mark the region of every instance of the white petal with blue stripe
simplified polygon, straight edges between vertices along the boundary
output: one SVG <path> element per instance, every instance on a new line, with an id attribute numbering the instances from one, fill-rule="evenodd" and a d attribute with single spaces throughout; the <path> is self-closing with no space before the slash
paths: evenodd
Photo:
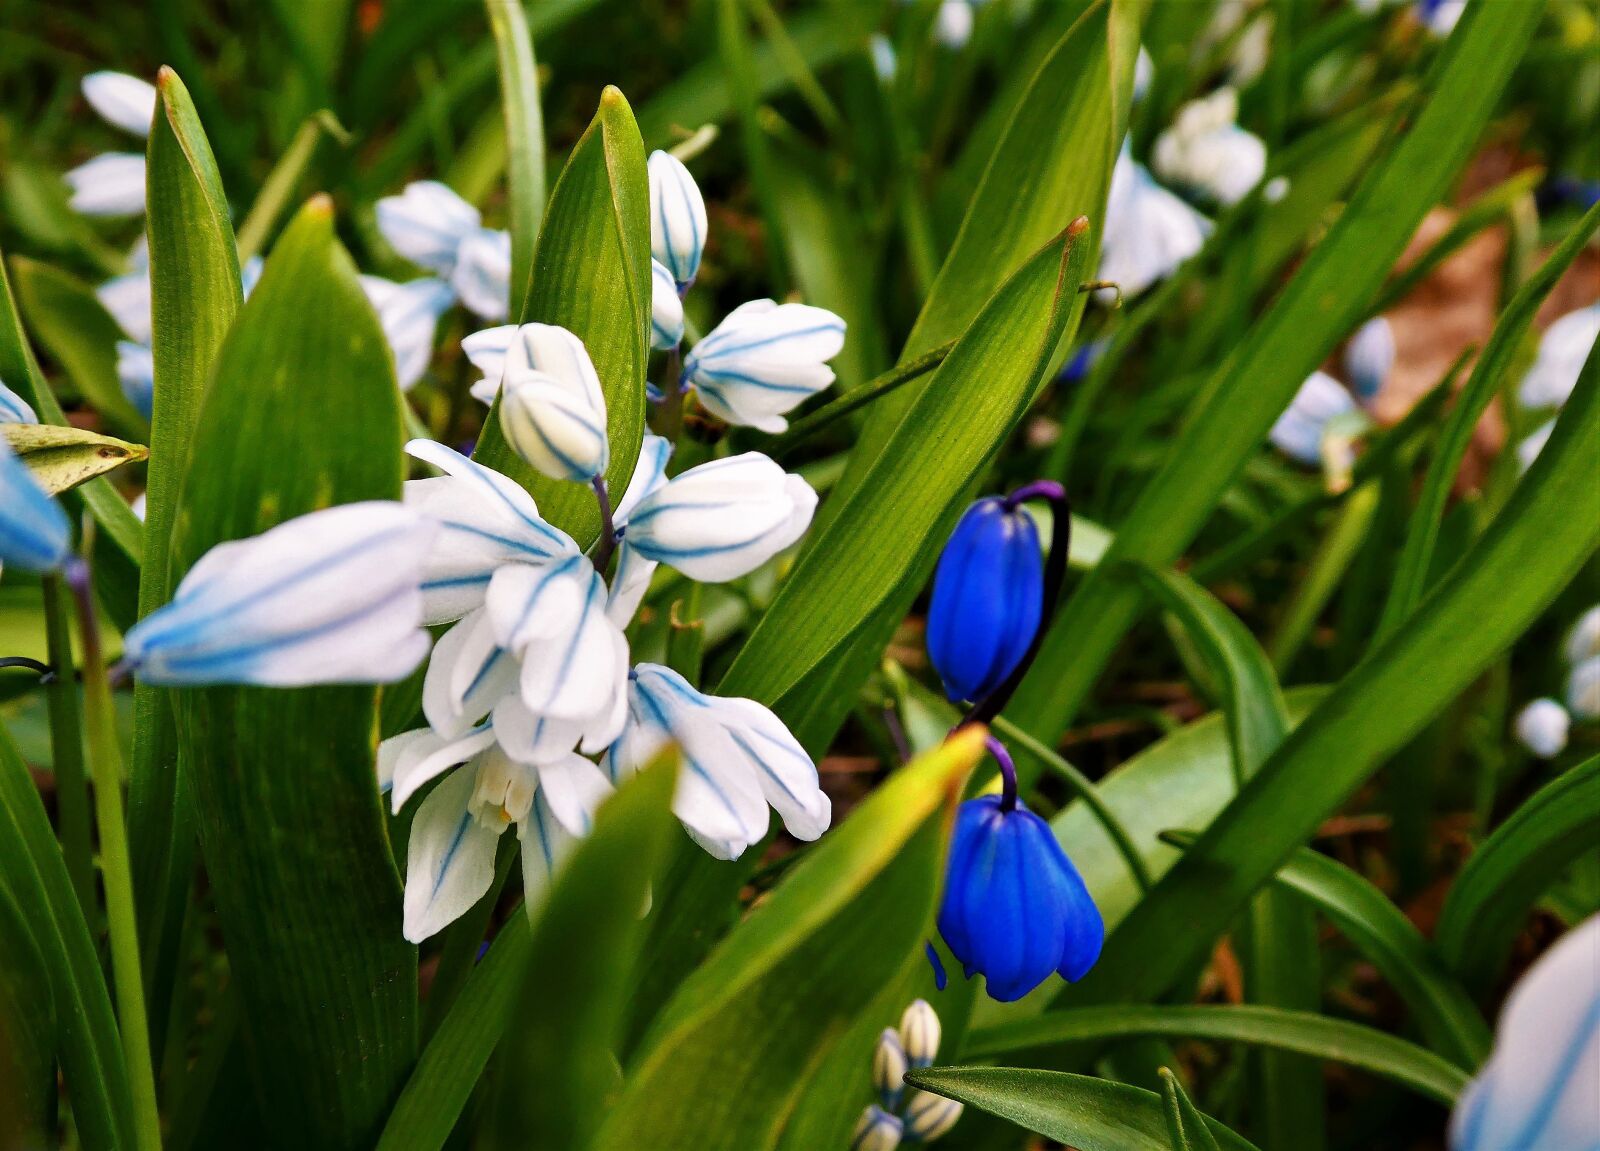
<path id="1" fill-rule="evenodd" d="M 420 181 L 409 184 L 400 195 L 381 198 L 376 205 L 376 220 L 380 232 L 396 252 L 410 261 L 446 278 L 454 273 L 459 248 L 466 237 L 481 226 L 480 213 L 446 185 L 435 181 Z"/>
<path id="2" fill-rule="evenodd" d="M 154 118 L 158 96 L 155 86 L 139 77 L 111 71 L 101 71 L 86 75 L 81 82 L 81 90 L 95 112 L 109 124 L 140 138 L 148 138 Z"/>
<path id="3" fill-rule="evenodd" d="M 647 162 L 650 194 L 652 256 L 670 272 L 680 291 L 687 289 L 697 276 L 707 236 L 707 217 L 703 198 L 693 178 L 682 162 L 667 152 L 658 150 L 650 154 Z"/>
<path id="4" fill-rule="evenodd" d="M 404 937 L 418 944 L 467 912 L 488 890 L 492 883 L 500 830 L 487 827 L 474 814 L 474 801 L 478 788 L 478 770 L 463 770 L 452 773 L 427 796 L 418 810 L 409 833 L 404 898 Z"/>
<path id="5" fill-rule="evenodd" d="M 504 696 L 515 691 L 520 667 L 514 657 L 497 644 L 492 624 L 485 609 L 479 608 L 462 619 L 438 640 L 431 655 L 423 686 L 423 712 L 432 728 L 446 738 L 458 737 L 485 719 Z"/>
<path id="6" fill-rule="evenodd" d="M 0 565 L 9 564 L 31 571 L 53 571 L 66 559 L 70 544 L 70 526 L 66 515 L 59 506 L 39 485 L 26 465 L 13 451 L 5 439 L 0 437 Z"/>
<path id="7" fill-rule="evenodd" d="M 811 396 L 833 384 L 836 375 L 825 363 L 841 351 L 847 329 L 843 319 L 825 309 L 794 303 L 780 305 L 771 300 L 755 300 L 740 306 L 691 351 L 684 364 L 684 379 L 694 386 L 704 407 L 726 422 L 774 433 L 787 429 L 785 414 Z"/>

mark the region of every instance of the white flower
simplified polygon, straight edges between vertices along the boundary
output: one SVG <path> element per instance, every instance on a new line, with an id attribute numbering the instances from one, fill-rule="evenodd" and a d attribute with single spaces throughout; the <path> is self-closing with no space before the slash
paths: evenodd
<path id="1" fill-rule="evenodd" d="M 898 69 L 897 55 L 892 42 L 889 38 L 881 33 L 873 33 L 869 38 L 868 44 L 870 56 L 875 73 L 881 84 L 888 85 L 893 83 Z"/>
<path id="2" fill-rule="evenodd" d="M 1396 346 L 1392 327 L 1386 318 L 1379 316 L 1363 324 L 1352 337 L 1346 348 L 1343 360 L 1346 374 L 1356 395 L 1364 403 L 1371 403 L 1378 396 L 1395 360 Z"/>
<path id="3" fill-rule="evenodd" d="M 86 75 L 81 82 L 81 90 L 92 107 L 105 121 L 131 135 L 141 138 L 149 137 L 158 97 L 156 88 L 146 80 L 130 75 L 107 70 Z"/>
<path id="4" fill-rule="evenodd" d="M 1141 44 L 1136 58 L 1134 76 L 1132 97 L 1135 102 L 1141 101 L 1147 93 L 1154 78 L 1154 62 L 1147 49 Z"/>
<path id="5" fill-rule="evenodd" d="M 616 565 L 611 578 L 606 613 L 619 628 L 625 628 L 632 619 L 649 588 L 657 563 L 644 557 L 627 541 L 625 531 L 617 552 Z M 673 448 L 672 442 L 646 432 L 632 477 L 613 514 L 614 523 L 618 529 L 624 529 L 635 507 L 647 496 L 660 489 L 667 482 L 665 473 Z"/>
<path id="6" fill-rule="evenodd" d="M 500 566 L 510 563 L 537 563 L 579 554 L 572 539 L 540 518 L 534 499 L 519 485 L 499 473 L 474 462 L 442 444 L 420 438 L 405 445 L 408 454 L 447 473 L 443 476 L 406 482 L 405 503 L 441 528 L 421 566 L 426 622 L 432 624 L 459 619 L 483 604 L 492 575 Z"/>
<path id="7" fill-rule="evenodd" d="M 754 452 L 705 463 L 682 473 L 640 500 L 627 519 L 624 540 L 644 558 L 667 563 L 696 581 L 725 582 L 749 573 L 797 541 L 809 525 L 816 506 L 816 494 L 800 476 L 788 473 L 767 457 Z"/>
<path id="8" fill-rule="evenodd" d="M 38 422 L 37 416 L 32 407 L 23 398 L 0 381 L 0 423 L 34 424 Z"/>
<path id="9" fill-rule="evenodd" d="M 541 324 L 525 324 L 517 328 L 504 357 L 500 419 L 507 441 L 528 464 L 551 478 L 585 483 L 605 472 L 609 459 L 605 401 L 596 371 L 581 340 L 563 327 Z"/>
<path id="10" fill-rule="evenodd" d="M 891 1111 L 897 1110 L 904 1088 L 903 1078 L 908 1068 L 908 1060 L 897 1032 L 892 1028 L 883 1030 L 874 1051 L 872 1066 L 872 1078 L 873 1086 L 883 1107 Z"/>
<path id="11" fill-rule="evenodd" d="M 1548 759 L 1561 753 L 1567 744 L 1571 718 L 1566 709 L 1553 699 L 1541 698 L 1528 703 L 1518 714 L 1513 725 L 1517 739 L 1535 756 Z"/>
<path id="12" fill-rule="evenodd" d="M 1285 411 L 1274 424 L 1269 434 L 1270 442 L 1286 455 L 1300 463 L 1315 466 L 1322 461 L 1324 439 L 1330 423 L 1337 418 L 1358 411 L 1354 399 L 1342 385 L 1321 371 L 1316 371 L 1304 382 Z"/>
<path id="13" fill-rule="evenodd" d="M 864 1111 L 854 1131 L 848 1151 L 894 1151 L 899 1146 L 902 1135 L 902 1123 L 900 1119 L 873 1104 Z"/>
<path id="14" fill-rule="evenodd" d="M 687 290 L 698 273 L 707 235 L 708 224 L 703 198 L 694 180 L 683 163 L 670 153 L 658 150 L 649 155 L 648 167 L 651 219 L 651 245 L 653 257 L 671 272 L 680 292 Z"/>
<path id="15" fill-rule="evenodd" d="M 508 233 L 482 228 L 480 213 L 448 187 L 436 181 L 419 181 L 408 185 L 399 196 L 381 198 L 376 206 L 377 225 L 385 238 L 397 253 L 448 281 L 469 309 L 487 320 L 504 319 L 509 305 L 510 246 Z"/>
<path id="16" fill-rule="evenodd" d="M 6 440 L 0 436 L 0 564 L 13 564 L 26 570 L 49 571 L 58 568 L 68 556 L 70 543 L 70 525 L 64 512 L 36 481 L 24 462 L 14 453 Z"/>
<path id="17" fill-rule="evenodd" d="M 729 314 L 718 327 L 692 349 L 684 364 L 683 382 L 694 387 L 704 408 L 726 422 L 774 433 L 787 429 L 785 414 L 808 398 L 831 385 L 836 375 L 825 363 L 842 349 L 846 326 L 844 320 L 828 310 L 800 304 L 779 304 L 767 299 L 748 302 Z"/>
<path id="18" fill-rule="evenodd" d="M 180 583 L 172 602 L 143 619 L 125 635 L 125 660 L 145 682 L 173 686 L 232 683 L 284 686 L 342 682 L 387 683 L 404 678 L 426 656 L 431 640 L 422 626 L 421 563 L 437 528 L 398 502 L 372 501 L 334 507 L 294 518 L 256 537 L 220 544 L 201 557 Z"/>
<path id="19" fill-rule="evenodd" d="M 931 1142 L 948 1132 L 960 1118 L 963 1111 L 963 1105 L 956 1101 L 922 1090 L 914 1090 L 907 1095 L 904 1122 L 904 1135 L 912 1141 Z"/>
<path id="20" fill-rule="evenodd" d="M 1431 33 L 1438 38 L 1448 37 L 1466 10 L 1467 0 L 1417 0 L 1415 9 L 1419 17 Z"/>
<path id="21" fill-rule="evenodd" d="M 560 721 L 582 736 L 584 750 L 594 752 L 603 749 L 619 736 L 625 716 L 629 650 L 622 632 L 606 614 L 607 589 L 587 558 L 576 555 L 542 566 L 516 564 L 500 567 L 489 584 L 486 604 L 495 642 L 521 660 L 518 684 L 521 701 L 533 718 Z"/>
<path id="22" fill-rule="evenodd" d="M 922 1068 L 932 1064 L 937 1055 L 941 1039 L 941 1025 L 937 1013 L 925 1000 L 917 999 L 905 1009 L 900 1024 L 899 1033 L 912 1068 Z"/>
<path id="23" fill-rule="evenodd" d="M 940 43 L 953 50 L 960 50 L 970 41 L 975 21 L 975 14 L 970 0 L 942 0 L 937 13 L 934 26 L 935 37 Z"/>
<path id="24" fill-rule="evenodd" d="M 702 847 L 719 858 L 735 858 L 766 835 L 768 803 L 778 812 L 790 834 L 801 840 L 816 840 L 831 822 L 831 802 L 820 788 L 814 763 L 778 718 L 755 701 L 705 696 L 670 668 L 647 663 L 638 665 L 628 680 L 627 725 L 603 762 L 614 783 L 643 767 L 668 743 L 677 742 L 685 759 L 672 809 Z"/>
<path id="25" fill-rule="evenodd" d="M 125 397 L 146 420 L 151 418 L 153 410 L 154 376 L 153 350 L 150 346 L 128 340 L 119 340 L 116 344 L 117 359 L 116 370 L 121 389 Z"/>
<path id="26" fill-rule="evenodd" d="M 376 276 L 362 275 L 360 281 L 364 292 L 378 314 L 379 321 L 394 357 L 398 384 L 402 391 L 409 391 L 426 370 L 432 354 L 438 319 L 454 302 L 455 294 L 450 285 L 439 279 L 427 277 L 402 283 L 396 283 Z"/>
<path id="27" fill-rule="evenodd" d="M 1600 655 L 1600 603 L 1583 612 L 1569 631 L 1564 644 L 1564 657 L 1569 664 L 1577 664 L 1593 656 Z"/>
<path id="28" fill-rule="evenodd" d="M 1222 87 L 1207 97 L 1189 102 L 1179 112 L 1174 124 L 1157 138 L 1152 153 L 1154 170 L 1161 179 L 1185 187 L 1225 206 L 1239 202 L 1262 178 L 1266 165 L 1266 148 L 1259 138 L 1237 126 L 1238 96 L 1232 87 Z"/>
<path id="29" fill-rule="evenodd" d="M 480 607 L 462 618 L 436 642 L 424 679 L 423 712 L 433 732 L 447 741 L 462 738 L 492 712 L 500 701 L 516 690 L 521 668 L 514 656 L 499 645 L 486 609 Z M 567 751 L 576 743 L 576 737 L 567 743 Z"/>
<path id="30" fill-rule="evenodd" d="M 1520 469 L 1525 472 L 1531 467 L 1543 450 L 1554 430 L 1556 421 L 1552 418 L 1523 439 L 1516 447 Z"/>
<path id="31" fill-rule="evenodd" d="M 1566 697 L 1568 710 L 1577 718 L 1587 721 L 1600 720 L 1600 655 L 1590 657 L 1573 666 L 1568 679 Z"/>
<path id="32" fill-rule="evenodd" d="M 682 301 L 672 274 L 662 263 L 652 257 L 652 290 L 651 345 L 655 350 L 668 350 L 678 346 L 684 336 L 685 322 Z"/>
<path id="33" fill-rule="evenodd" d="M 64 177 L 71 190 L 70 207 L 83 215 L 112 217 L 142 214 L 145 208 L 145 158 L 142 154 L 107 152 L 96 156 L 66 173 Z"/>
<path id="34" fill-rule="evenodd" d="M 1501 1013 L 1490 1059 L 1457 1102 L 1450 1123 L 1451 1151 L 1510 1151 L 1514 1149 L 1561 1151 L 1595 1147 L 1600 1138 L 1600 916 L 1592 916 L 1563 936 L 1514 986 Z"/>
<path id="35" fill-rule="evenodd" d="M 1564 404 L 1577 383 L 1585 363 L 1600 334 L 1600 302 L 1566 314 L 1554 321 L 1541 337 L 1535 361 L 1522 380 L 1519 391 L 1520 402 L 1527 408 L 1552 408 Z"/>
<path id="36" fill-rule="evenodd" d="M 1124 150 L 1115 167 L 1109 196 L 1098 276 L 1117 284 L 1125 295 L 1131 297 L 1172 273 L 1178 266 L 1201 250 L 1211 229 L 1210 221 L 1177 196 L 1154 182 L 1146 170 Z"/>
<path id="37" fill-rule="evenodd" d="M 127 273 L 105 281 L 96 290 L 96 295 L 102 305 L 115 320 L 131 341 L 147 345 L 151 342 L 152 328 L 151 320 L 152 292 L 147 260 L 141 260 Z"/>

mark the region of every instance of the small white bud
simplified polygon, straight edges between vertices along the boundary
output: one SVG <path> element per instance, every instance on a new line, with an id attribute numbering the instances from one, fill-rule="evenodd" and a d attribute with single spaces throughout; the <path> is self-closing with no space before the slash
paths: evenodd
<path id="1" fill-rule="evenodd" d="M 899 1034 L 891 1027 L 881 1033 L 873 1058 L 872 1073 L 873 1085 L 883 1107 L 890 1111 L 897 1110 L 904 1088 L 904 1076 L 908 1068 L 907 1057 L 902 1047 Z"/>
<path id="2" fill-rule="evenodd" d="M 901 1142 L 903 1127 L 900 1119 L 873 1104 L 864 1111 L 855 1129 L 850 1145 L 851 1151 L 895 1151 Z"/>
<path id="3" fill-rule="evenodd" d="M 922 1142 L 931 1142 L 949 1131 L 959 1119 L 963 1111 L 963 1105 L 956 1101 L 921 1090 L 914 1090 L 908 1096 L 905 1110 L 904 1133 L 906 1138 Z"/>
<path id="4" fill-rule="evenodd" d="M 913 1069 L 932 1065 L 937 1055 L 941 1039 L 941 1025 L 937 1014 L 930 1004 L 921 999 L 916 999 L 906 1009 L 901 1020 L 899 1033 L 908 1059 Z"/>
<path id="5" fill-rule="evenodd" d="M 1574 666 L 1569 677 L 1567 688 L 1567 707 L 1574 717 L 1588 721 L 1600 720 L 1600 656 L 1593 656 Z"/>
<path id="6" fill-rule="evenodd" d="M 1571 718 L 1566 709 L 1553 699 L 1539 698 L 1526 705 L 1517 716 L 1514 725 L 1516 737 L 1529 751 L 1540 758 L 1549 759 L 1561 753 L 1567 744 Z"/>
<path id="7" fill-rule="evenodd" d="M 1591 657 L 1600 654 L 1600 603 L 1589 609 L 1580 616 L 1567 635 L 1564 646 L 1565 659 L 1570 664 L 1578 664 Z"/>

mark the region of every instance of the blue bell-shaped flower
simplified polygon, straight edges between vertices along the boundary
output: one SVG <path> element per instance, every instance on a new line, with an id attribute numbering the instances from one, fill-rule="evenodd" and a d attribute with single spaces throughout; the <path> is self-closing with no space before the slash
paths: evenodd
<path id="1" fill-rule="evenodd" d="M 1044 568 L 1037 529 L 1029 516 L 1012 501 L 990 496 L 975 503 L 964 513 L 943 550 L 935 573 L 926 637 L 928 653 L 951 701 L 978 701 L 1004 683 L 1026 655 L 1040 626 L 1044 597 Z"/>
<path id="2" fill-rule="evenodd" d="M 951 952 L 963 963 L 967 976 L 983 973 L 990 997 L 1003 1002 L 1016 1001 L 1057 972 L 1070 982 L 1082 978 L 1098 959 L 1104 939 L 1104 922 L 1083 881 L 1045 821 L 1020 804 L 1010 786 L 1007 796 L 986 795 L 962 803 L 956 821 L 938 927 Z"/>

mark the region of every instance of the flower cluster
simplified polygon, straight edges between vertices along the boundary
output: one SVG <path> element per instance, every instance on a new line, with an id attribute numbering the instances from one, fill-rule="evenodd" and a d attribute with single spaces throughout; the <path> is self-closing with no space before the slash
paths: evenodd
<path id="1" fill-rule="evenodd" d="M 918 998 L 905 1009 L 898 1029 L 889 1027 L 882 1032 L 873 1054 L 872 1077 L 877 1102 L 867 1107 L 858 1121 L 851 1143 L 851 1151 L 892 1151 L 903 1143 L 930 1143 L 948 1132 L 960 1118 L 964 1107 L 958 1102 L 918 1089 L 906 1090 L 904 1076 L 908 1070 L 930 1067 L 937 1055 L 941 1037 L 941 1025 L 937 1014 L 927 1002 Z"/>
<path id="2" fill-rule="evenodd" d="M 1546 759 L 1553 758 L 1566 749 L 1572 722 L 1600 722 L 1600 603 L 1583 612 L 1569 631 L 1560 655 L 1567 670 L 1564 704 L 1548 696 L 1533 700 L 1518 713 L 1513 725 L 1516 737 L 1533 755 Z"/>
<path id="3" fill-rule="evenodd" d="M 828 825 L 831 810 L 811 760 L 773 713 L 751 701 L 704 696 L 670 668 L 630 662 L 625 632 L 657 564 L 666 563 L 693 579 L 719 583 L 746 575 L 798 540 L 809 524 L 817 497 L 807 484 L 757 452 L 714 460 L 667 479 L 670 444 L 647 435 L 635 472 L 591 556 L 540 516 L 533 497 L 511 480 L 432 441 L 414 441 L 407 450 L 444 474 L 408 483 L 405 503 L 442 528 L 425 561 L 422 579 L 426 622 L 454 624 L 438 641 L 424 681 L 423 710 L 429 726 L 384 741 L 378 774 L 396 812 L 426 783 L 450 772 L 417 809 L 408 846 L 404 934 L 421 941 L 464 913 L 489 889 L 499 834 L 514 824 L 521 839 L 525 894 L 532 908 L 572 842 L 587 831 L 595 809 L 614 786 L 674 742 L 686 761 L 673 808 L 693 837 L 718 858 L 734 858 L 767 834 L 769 804 L 796 838 L 815 839 Z M 497 362 L 502 427 L 512 448 L 543 475 L 593 485 L 607 513 L 604 473 L 609 457 L 604 400 L 582 341 L 560 327 L 532 324 L 513 329 Z"/>
<path id="4" fill-rule="evenodd" d="M 1153 167 L 1161 179 L 1224 207 L 1241 201 L 1261 179 L 1266 169 L 1266 147 L 1260 138 L 1237 126 L 1238 95 L 1235 89 L 1226 86 L 1181 107 L 1173 124 L 1158 136 L 1152 150 Z"/>
<path id="5" fill-rule="evenodd" d="M 1365 323 L 1348 342 L 1343 360 L 1343 371 L 1350 383 L 1349 388 L 1320 369 L 1307 378 L 1269 432 L 1269 440 L 1281 453 L 1302 464 L 1323 469 L 1330 490 L 1342 490 L 1349 483 L 1357 439 L 1373 426 L 1369 414 L 1396 359 L 1392 326 L 1381 315 Z"/>

